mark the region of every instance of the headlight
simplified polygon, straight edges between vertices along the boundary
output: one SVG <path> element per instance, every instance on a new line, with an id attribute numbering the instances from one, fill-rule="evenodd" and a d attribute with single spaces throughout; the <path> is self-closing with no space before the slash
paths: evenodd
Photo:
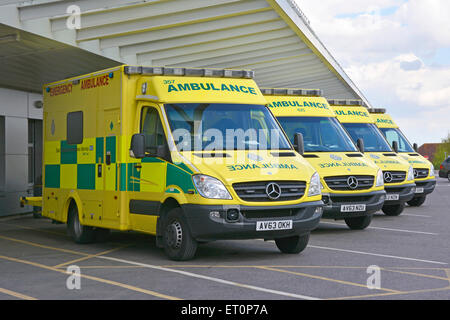
<path id="1" fill-rule="evenodd" d="M 409 181 L 414 180 L 414 170 L 412 166 L 410 166 L 408 171 L 407 180 Z"/>
<path id="2" fill-rule="evenodd" d="M 231 200 L 232 198 L 230 194 L 222 182 L 215 178 L 209 176 L 203 175 L 194 175 L 193 180 L 196 188 L 200 194 L 202 196 L 206 198 L 215 199 L 224 199 Z"/>
<path id="3" fill-rule="evenodd" d="M 310 185 L 308 191 L 308 197 L 320 195 L 321 193 L 321 186 L 320 177 L 318 173 L 316 171 L 311 178 L 310 183 Z"/>
<path id="4" fill-rule="evenodd" d="M 434 166 L 432 163 L 430 166 L 430 172 L 429 176 L 432 177 L 434 177 L 435 175 L 434 169 L 435 171 Z"/>
<path id="5" fill-rule="evenodd" d="M 383 173 L 381 169 L 379 169 L 377 173 L 376 183 L 376 187 L 384 186 L 384 180 Z"/>

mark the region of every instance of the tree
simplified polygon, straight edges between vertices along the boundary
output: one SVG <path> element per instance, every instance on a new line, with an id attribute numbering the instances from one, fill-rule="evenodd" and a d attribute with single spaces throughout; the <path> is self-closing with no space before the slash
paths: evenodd
<path id="1" fill-rule="evenodd" d="M 433 164 L 437 170 L 439 168 L 441 164 L 445 159 L 445 155 L 450 156 L 450 132 L 447 137 L 447 138 L 442 139 L 442 141 L 441 145 L 439 145 L 437 149 L 434 157 Z"/>

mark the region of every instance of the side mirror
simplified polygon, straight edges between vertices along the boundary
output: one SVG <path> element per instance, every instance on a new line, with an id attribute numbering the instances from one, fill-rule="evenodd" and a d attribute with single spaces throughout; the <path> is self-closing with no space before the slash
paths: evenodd
<path id="1" fill-rule="evenodd" d="M 131 141 L 130 152 L 130 156 L 140 159 L 145 157 L 145 136 L 142 134 L 134 134 L 132 137 Z"/>
<path id="2" fill-rule="evenodd" d="M 156 150 L 156 154 L 155 156 L 159 158 L 166 159 L 168 158 L 169 152 L 168 148 L 167 148 L 166 144 L 158 146 L 157 146 Z"/>
<path id="3" fill-rule="evenodd" d="M 413 146 L 414 151 L 418 153 L 418 147 L 417 143 L 414 143 Z"/>
<path id="4" fill-rule="evenodd" d="M 398 143 L 397 141 L 393 141 L 392 144 L 393 149 L 395 153 L 398 153 Z"/>
<path id="5" fill-rule="evenodd" d="M 365 152 L 364 147 L 364 140 L 361 138 L 360 137 L 357 141 L 357 146 L 360 152 L 363 153 Z"/>
<path id="6" fill-rule="evenodd" d="M 301 155 L 305 154 L 304 153 L 304 142 L 303 135 L 300 133 L 295 133 L 294 138 L 294 146 L 297 152 Z"/>

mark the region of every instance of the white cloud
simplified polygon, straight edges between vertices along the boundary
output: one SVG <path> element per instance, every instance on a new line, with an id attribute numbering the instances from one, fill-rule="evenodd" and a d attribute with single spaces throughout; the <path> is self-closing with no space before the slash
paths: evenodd
<path id="1" fill-rule="evenodd" d="M 420 144 L 427 142 L 440 142 L 450 129 L 450 66 L 434 67 L 424 62 L 424 58 L 432 57 L 437 49 L 450 47 L 450 25 L 448 21 L 450 10 L 450 0 L 365 0 L 349 0 L 345 1 L 335 0 L 297 0 L 300 7 L 310 19 L 312 27 L 330 51 L 340 63 L 351 78 L 375 107 L 386 107 L 403 129 L 408 137 Z"/>

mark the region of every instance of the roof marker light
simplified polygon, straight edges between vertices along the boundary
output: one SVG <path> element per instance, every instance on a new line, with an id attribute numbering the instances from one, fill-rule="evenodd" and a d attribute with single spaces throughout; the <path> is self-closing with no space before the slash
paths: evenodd
<path id="1" fill-rule="evenodd" d="M 372 108 L 368 109 L 369 113 L 374 114 L 384 114 L 386 113 L 386 109 L 382 108 Z"/>
<path id="2" fill-rule="evenodd" d="M 145 75 L 149 76 L 156 75 L 165 75 L 201 77 L 218 77 L 237 78 L 254 79 L 254 71 L 246 70 L 215 69 L 189 68 L 156 67 L 130 66 L 124 66 L 124 73 L 128 75 Z"/>
<path id="3" fill-rule="evenodd" d="M 355 106 L 359 107 L 360 106 L 367 107 L 367 105 L 364 101 L 356 99 L 328 99 L 328 103 L 332 106 Z"/>
<path id="4" fill-rule="evenodd" d="M 323 92 L 319 89 L 296 89 L 268 88 L 262 88 L 260 89 L 263 95 L 280 95 L 299 96 L 322 96 Z"/>

